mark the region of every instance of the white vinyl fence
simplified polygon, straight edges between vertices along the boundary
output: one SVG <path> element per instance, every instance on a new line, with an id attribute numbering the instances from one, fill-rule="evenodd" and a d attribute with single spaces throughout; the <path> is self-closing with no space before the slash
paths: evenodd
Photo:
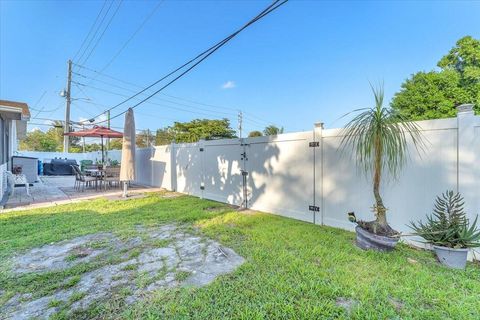
<path id="1" fill-rule="evenodd" d="M 373 218 L 371 208 L 374 203 L 371 180 L 357 167 L 353 155 L 342 153 L 339 148 L 342 137 L 342 129 L 324 129 L 318 124 L 312 131 L 253 138 L 204 141 L 188 144 L 174 144 L 137 151 L 137 183 L 161 187 L 192 195 L 236 205 L 246 204 L 249 208 L 273 213 L 305 221 L 352 230 L 354 225 L 348 222 L 346 213 L 353 210 L 358 218 L 368 220 Z M 457 118 L 422 121 L 417 122 L 428 143 L 424 152 L 418 155 L 411 144 L 411 159 L 396 180 L 386 177 L 381 189 L 388 211 L 387 216 L 392 227 L 403 232 L 409 232 L 407 225 L 410 221 L 424 218 L 426 214 L 431 213 L 435 197 L 448 189 L 461 192 L 465 199 L 465 208 L 471 220 L 480 212 L 480 117 L 474 115 L 471 106 L 460 106 Z M 114 151 L 109 156 L 120 158 L 119 151 Z"/>
<path id="2" fill-rule="evenodd" d="M 313 131 L 283 134 L 277 136 L 207 141 L 189 144 L 175 144 L 152 148 L 151 163 L 151 174 L 145 174 L 145 183 L 192 195 L 240 206 L 246 199 L 248 208 L 279 214 L 301 220 L 352 230 L 353 226 L 346 218 L 346 212 L 354 211 L 359 219 L 372 219 L 371 207 L 374 203 L 371 180 L 356 166 L 355 158 L 350 154 L 341 152 L 340 143 L 342 136 L 342 129 L 323 129 L 319 124 Z M 457 118 L 422 121 L 417 122 L 427 142 L 424 152 L 416 154 L 413 144 L 409 146 L 411 150 L 411 158 L 396 180 L 386 176 L 381 187 L 390 222 L 395 229 L 406 232 L 410 230 L 406 226 L 410 221 L 424 218 L 432 209 L 435 197 L 448 189 L 460 191 L 465 198 L 466 210 L 472 220 L 480 211 L 480 117 L 474 115 L 472 111 L 461 109 Z M 248 173 L 244 186 L 242 172 Z"/>

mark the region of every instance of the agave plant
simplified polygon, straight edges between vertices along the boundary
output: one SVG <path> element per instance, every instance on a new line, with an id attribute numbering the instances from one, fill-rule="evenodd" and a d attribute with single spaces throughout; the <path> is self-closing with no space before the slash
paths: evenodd
<path id="1" fill-rule="evenodd" d="M 419 153 L 424 146 L 423 138 L 418 126 L 405 118 L 388 107 L 383 107 L 384 97 L 383 84 L 376 88 L 371 86 L 375 99 L 375 106 L 371 108 L 364 108 L 353 111 L 357 115 L 345 126 L 341 143 L 342 150 L 351 149 L 356 156 L 357 164 L 368 174 L 372 174 L 373 182 L 373 192 L 375 199 L 374 209 L 376 220 L 368 222 L 358 221 L 360 226 L 374 233 L 384 235 L 392 235 L 397 233 L 389 226 L 386 216 L 386 210 L 380 192 L 380 186 L 384 172 L 389 172 L 391 176 L 396 177 L 406 162 L 408 154 L 408 142 L 409 138 Z"/>
<path id="2" fill-rule="evenodd" d="M 463 197 L 458 193 L 449 190 L 436 198 L 434 209 L 432 214 L 428 216 L 425 224 L 421 221 L 417 222 L 410 222 L 410 228 L 414 229 L 414 234 L 421 236 L 429 243 L 440 246 L 458 249 L 461 248 L 480 247 L 480 229 L 477 228 L 478 215 L 470 225 L 464 210 L 464 204 Z"/>

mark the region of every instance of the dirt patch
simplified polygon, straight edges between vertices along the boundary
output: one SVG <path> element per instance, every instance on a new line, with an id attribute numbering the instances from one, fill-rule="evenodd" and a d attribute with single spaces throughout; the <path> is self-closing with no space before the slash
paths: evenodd
<path id="1" fill-rule="evenodd" d="M 183 194 L 175 192 L 165 192 L 160 194 L 160 198 L 176 198 L 182 196 Z"/>
<path id="2" fill-rule="evenodd" d="M 347 313 L 350 313 L 354 307 L 355 308 L 358 304 L 358 302 L 357 300 L 343 297 L 338 297 L 336 300 L 336 305 L 340 307 L 341 307 L 347 311 Z"/>
<path id="3" fill-rule="evenodd" d="M 109 195 L 104 197 L 106 199 L 110 201 L 123 201 L 137 199 L 145 198 L 147 195 L 144 193 L 129 193 L 127 197 L 123 197 L 122 194 Z"/>
<path id="4" fill-rule="evenodd" d="M 389 297 L 389 301 L 394 307 L 397 311 L 398 312 L 399 312 L 403 309 L 405 305 L 404 302 L 398 299 L 391 297 Z"/>
<path id="5" fill-rule="evenodd" d="M 217 276 L 231 272 L 243 263 L 244 259 L 232 250 L 222 246 L 218 243 L 174 225 L 165 225 L 154 229 L 138 227 L 134 236 L 122 240 L 118 237 L 108 233 L 93 234 L 33 249 L 21 256 L 13 257 L 11 272 L 19 276 L 29 273 L 39 273 L 66 270 L 79 263 L 93 261 L 104 261 L 109 257 L 116 256 L 113 263 L 106 263 L 98 268 L 71 279 L 64 279 L 70 285 L 47 296 L 35 297 L 34 293 L 18 294 L 9 299 L 4 305 L 0 306 L 0 314 L 7 319 L 23 319 L 38 318 L 45 319 L 61 310 L 73 311 L 85 309 L 94 303 L 108 298 L 117 292 L 122 291 L 124 302 L 129 304 L 145 297 L 146 293 L 164 288 L 183 286 L 204 286 L 214 280 Z"/>

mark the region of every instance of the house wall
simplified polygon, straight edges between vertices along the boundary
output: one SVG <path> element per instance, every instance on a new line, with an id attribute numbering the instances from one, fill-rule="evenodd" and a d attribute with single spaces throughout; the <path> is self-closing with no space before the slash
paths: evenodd
<path id="1" fill-rule="evenodd" d="M 16 124 L 16 120 L 13 120 L 3 115 L 0 115 L 0 209 L 6 201 L 7 186 L 6 175 L 6 171 L 11 169 L 11 159 L 12 155 L 16 152 L 17 146 Z"/>

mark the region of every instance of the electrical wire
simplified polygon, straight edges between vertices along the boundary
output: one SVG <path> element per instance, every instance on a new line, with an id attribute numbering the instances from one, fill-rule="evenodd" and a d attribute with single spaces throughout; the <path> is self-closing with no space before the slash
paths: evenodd
<path id="1" fill-rule="evenodd" d="M 108 14 L 114 3 L 114 1 L 111 1 L 109 6 L 106 11 L 101 20 L 87 44 L 82 52 L 82 53 L 78 59 L 78 61 L 81 61 L 84 56 L 89 48 L 91 44 L 96 37 L 104 21 Z"/>
<path id="2" fill-rule="evenodd" d="M 103 37 L 106 31 L 110 25 L 113 19 L 116 15 L 120 8 L 123 0 L 119 0 L 118 3 L 118 5 L 112 16 L 110 18 L 106 26 L 100 36 L 97 40 L 95 44 L 92 48 L 90 52 L 87 56 L 83 61 L 82 64 L 86 64 L 86 63 L 95 50 L 98 45 Z"/>
<path id="3" fill-rule="evenodd" d="M 213 113 L 213 111 L 210 113 L 198 111 L 191 111 L 193 110 L 177 107 L 171 106 L 154 102 L 152 101 L 147 102 L 152 105 L 154 105 L 171 109 L 179 111 L 187 112 L 189 113 L 201 115 L 212 117 L 212 116 L 217 117 L 219 112 Z M 119 93 L 90 86 L 90 88 L 97 90 L 114 95 L 115 95 L 123 97 L 128 97 L 128 95 L 126 95 Z M 97 122 L 100 123 L 105 122 L 107 121 L 103 121 L 101 122 Z M 98 115 L 93 118 L 96 118 L 100 115 Z M 85 85 L 80 83 L 79 85 Z M 141 98 L 137 98 L 137 100 L 139 99 Z"/>
<path id="4" fill-rule="evenodd" d="M 98 21 L 103 10 L 104 9 L 107 2 L 107 0 L 104 0 L 103 4 L 101 8 L 96 17 L 94 22 L 90 28 L 88 33 L 87 34 L 87 35 L 82 42 L 81 46 L 79 48 L 75 54 L 73 58 L 74 61 L 78 55 L 83 47 L 87 40 L 90 36 L 94 28 Z"/>
<path id="5" fill-rule="evenodd" d="M 170 100 L 157 97 L 155 97 L 155 100 L 169 103 L 181 106 L 193 108 L 197 110 L 199 110 L 209 112 L 213 112 L 216 114 L 222 114 L 230 116 L 236 116 L 236 113 L 226 112 L 215 110 L 210 109 L 200 108 L 196 106 L 189 105 Z M 75 82 L 76 85 L 85 86 L 83 87 L 88 87 L 95 90 L 100 91 L 114 95 L 125 97 L 129 96 L 115 91 L 111 91 L 106 89 L 93 86 L 86 84 Z M 118 86 L 114 86 L 116 87 L 132 93 L 137 92 L 134 90 Z M 189 109 L 188 112 L 197 113 L 196 111 L 191 111 Z M 188 111 L 184 109 L 183 109 L 180 110 L 184 111 Z"/>
<path id="6" fill-rule="evenodd" d="M 148 14 L 140 25 L 132 34 L 122 46 L 114 55 L 109 61 L 101 70 L 100 72 L 102 72 L 108 68 L 116 59 L 128 45 L 142 29 L 145 25 L 156 12 L 160 7 L 161 5 L 165 0 L 162 0 L 158 2 L 158 3 L 149 14 Z"/>
<path id="7" fill-rule="evenodd" d="M 238 112 L 240 108 L 236 108 L 216 105 L 197 101 L 192 99 L 188 99 L 165 93 L 161 93 L 161 95 L 171 98 L 176 99 L 203 106 L 211 107 L 211 108 L 223 110 L 229 110 L 233 111 Z M 129 86 L 137 88 L 143 88 L 143 86 L 127 81 L 121 79 L 96 70 L 90 68 L 82 65 L 78 65 L 78 67 L 85 70 L 96 74 L 97 75 L 114 80 Z M 134 92 L 134 90 L 130 89 L 105 81 L 94 78 L 74 71 L 74 74 L 83 78 L 102 83 L 115 88 L 122 89 L 127 91 Z M 251 119 L 252 121 L 261 126 L 275 124 L 271 122 L 254 115 L 250 112 L 243 111 L 244 119 L 247 120 L 250 118 L 254 118 L 258 120 Z M 218 110 L 201 109 L 204 110 L 218 112 Z M 199 108 L 196 106 L 189 106 L 193 108 Z M 184 104 L 180 104 L 180 105 L 188 106 Z M 171 101 L 170 101 L 172 103 L 176 103 Z"/>
<path id="8" fill-rule="evenodd" d="M 267 15 L 287 2 L 289 0 L 276 0 L 254 18 L 239 29 L 213 46 L 206 50 L 189 61 L 153 83 L 141 91 L 109 109 L 112 110 L 129 101 L 149 89 L 170 76 L 192 63 L 196 60 L 200 59 L 172 80 L 141 101 L 130 108 L 135 108 L 142 104 L 175 82 L 202 62 L 245 29 L 254 23 Z M 120 116 L 127 112 L 126 110 L 110 118 L 111 120 Z"/>

